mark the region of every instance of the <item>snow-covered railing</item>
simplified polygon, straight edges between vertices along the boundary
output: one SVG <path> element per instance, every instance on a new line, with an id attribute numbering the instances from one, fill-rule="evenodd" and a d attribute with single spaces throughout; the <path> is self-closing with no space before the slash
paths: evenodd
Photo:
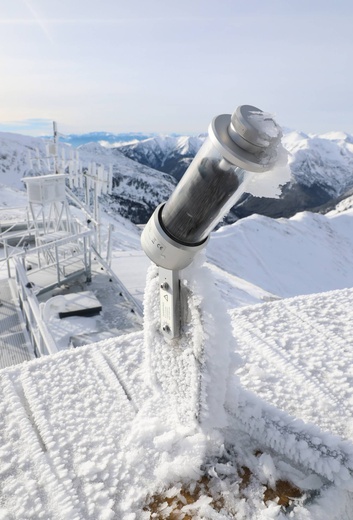
<path id="1" fill-rule="evenodd" d="M 32 275 L 39 272 L 44 268 L 55 267 L 56 273 L 56 281 L 52 283 L 52 287 L 59 286 L 69 279 L 85 272 L 88 280 L 91 276 L 91 253 L 90 238 L 93 232 L 92 230 L 87 230 L 79 233 L 45 243 L 40 246 L 22 252 L 17 255 L 24 265 L 27 257 L 37 258 L 38 267 L 30 270 Z M 75 259 L 82 262 L 82 269 L 77 269 L 77 272 L 70 273 L 69 275 L 65 273 L 65 268 L 69 266 L 70 259 Z M 45 239 L 50 239 L 51 235 L 45 235 Z"/>
<path id="2" fill-rule="evenodd" d="M 16 257 L 14 260 L 16 272 L 16 278 L 20 307 L 25 318 L 26 326 L 30 336 L 31 341 L 33 345 L 35 354 L 40 356 L 57 353 L 56 345 L 41 316 L 38 300 L 33 293 L 28 281 L 24 267 L 20 258 Z"/>
<path id="3" fill-rule="evenodd" d="M 289 460 L 322 476 L 329 481 L 345 488 L 349 487 L 351 489 L 353 481 L 353 447 L 350 441 L 344 440 L 338 436 L 321 430 L 318 426 L 293 417 L 286 413 L 264 402 L 258 397 L 239 386 L 238 391 L 237 402 L 226 403 L 226 409 L 229 415 L 229 442 L 232 442 L 232 435 L 236 435 L 238 429 L 247 433 L 261 445 L 265 445 L 269 449 L 285 457 Z"/>
<path id="4" fill-rule="evenodd" d="M 22 223 L 27 223 L 28 217 L 28 212 L 26 207 L 21 206 L 15 207 L 10 207 L 6 206 L 0 208 L 0 234 L 5 231 L 9 231 L 11 227 L 12 228 L 16 227 Z"/>
<path id="5" fill-rule="evenodd" d="M 0 270 L 6 262 L 6 269 L 7 267 L 8 278 L 11 278 L 11 266 L 10 259 L 19 252 L 19 248 L 23 247 L 23 244 L 31 238 L 32 234 L 28 224 L 28 213 L 27 208 L 18 207 L 6 208 L 0 208 L 0 247 L 3 248 L 3 256 L 0 260 Z M 9 215 L 13 215 L 17 215 L 15 219 L 11 218 L 9 221 Z M 29 232 L 25 233 L 26 229 Z"/>
<path id="6" fill-rule="evenodd" d="M 12 278 L 11 265 L 11 259 L 22 252 L 19 248 L 23 248 L 25 243 L 28 241 L 29 237 L 27 237 L 22 233 L 18 232 L 13 234 L 7 232 L 4 234 L 0 235 L 0 245 L 3 249 L 4 255 L 0 260 L 0 270 L 6 262 L 8 278 Z M 15 245 L 11 244 L 15 240 Z"/>
<path id="7" fill-rule="evenodd" d="M 92 245 L 92 250 L 96 256 L 97 260 L 101 265 L 109 274 L 110 277 L 113 278 L 119 287 L 121 292 L 128 301 L 133 304 L 135 312 L 142 317 L 143 315 L 143 308 L 139 301 L 135 299 L 133 295 L 129 291 L 118 277 L 111 268 L 109 264 L 103 259 L 96 249 Z"/>
<path id="8" fill-rule="evenodd" d="M 15 236 L 6 233 L 0 235 L 0 244 L 3 248 L 4 252 L 4 256 L 0 260 L 0 269 L 2 263 L 6 263 L 8 274 L 8 278 L 12 278 L 11 261 L 15 256 L 24 257 L 27 255 L 37 255 L 38 269 L 42 268 L 41 254 L 45 258 L 45 266 L 55 265 L 58 261 L 60 262 L 59 248 L 63 248 L 65 245 L 76 243 L 79 251 L 83 253 L 83 261 L 85 266 L 85 270 L 90 271 L 90 263 L 87 257 L 87 252 L 90 248 L 90 244 L 86 239 L 93 234 L 93 230 L 89 230 L 78 219 L 74 219 L 71 223 L 73 233 L 62 238 L 57 234 L 53 232 L 42 236 L 37 237 L 36 242 L 44 241 L 47 242 L 33 248 L 28 248 L 28 243 L 34 241 L 34 234 L 30 235 L 30 231 L 28 237 L 21 232 L 16 233 Z M 11 245 L 9 241 L 17 238 L 15 245 Z M 52 255 L 48 252 L 53 249 Z M 66 259 L 69 257 L 66 254 Z M 51 257 L 51 262 L 48 258 Z"/>
<path id="9" fill-rule="evenodd" d="M 66 187 L 66 194 L 67 198 L 73 202 L 77 206 L 78 206 L 86 217 L 88 222 L 93 226 L 95 234 L 95 239 L 96 249 L 102 258 L 103 253 L 102 234 L 102 225 L 100 221 L 98 207 L 96 210 L 94 215 L 87 204 L 83 203 L 72 191 L 72 190 Z M 110 265 L 111 257 L 110 259 L 111 251 L 111 243 L 113 226 L 110 223 L 108 226 L 108 233 L 106 241 L 105 249 L 106 255 L 106 260 Z"/>

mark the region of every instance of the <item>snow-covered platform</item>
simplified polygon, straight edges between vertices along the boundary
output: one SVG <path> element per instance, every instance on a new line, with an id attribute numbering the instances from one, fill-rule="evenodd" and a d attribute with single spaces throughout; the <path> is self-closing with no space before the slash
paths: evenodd
<path id="1" fill-rule="evenodd" d="M 132 296 L 142 304 L 143 302 L 146 279 L 146 275 L 147 269 L 151 262 L 144 252 L 140 250 L 131 250 L 127 251 L 122 251 L 114 252 L 114 255 L 112 259 L 112 269 L 117 275 Z"/>
<path id="2" fill-rule="evenodd" d="M 245 362 L 238 372 L 243 386 L 274 406 L 306 421 L 317 424 L 322 430 L 330 431 L 347 439 L 353 439 L 353 288 L 308 296 L 302 296 L 270 303 L 243 308 L 232 311 L 232 320 L 237 341 L 237 351 Z"/>
<path id="3" fill-rule="evenodd" d="M 144 335 L 141 331 L 77 349 L 73 349 L 0 371 L 0 518 L 107 519 L 151 518 L 142 508 L 148 494 L 190 475 L 198 479 L 197 466 L 207 454 L 207 435 L 189 431 L 163 415 L 163 401 L 155 400 L 147 382 L 144 360 Z M 244 449 L 244 432 L 249 435 L 247 443 L 265 452 L 260 462 L 253 457 L 259 466 L 271 458 L 266 452 L 269 447 L 276 461 L 283 454 L 282 468 L 293 462 L 308 475 L 301 473 L 302 482 L 307 484 L 309 501 L 297 505 L 294 514 L 298 520 L 350 520 L 353 516 L 352 474 L 353 434 L 350 428 L 352 393 L 351 376 L 353 356 L 350 340 L 352 311 L 348 305 L 353 296 L 353 289 L 262 304 L 237 310 L 232 313 L 238 353 L 243 357 L 243 366 L 237 370 L 241 385 L 234 378 L 226 406 L 230 413 L 229 422 L 215 442 L 223 443 L 222 436 L 237 449 Z M 266 518 L 284 518 L 278 506 L 266 508 Z M 238 518 L 261 518 L 243 507 Z M 217 471 L 228 471 L 223 487 L 229 477 L 230 465 L 218 464 Z M 212 518 L 234 518 L 215 514 Z M 232 395 L 239 397 L 236 402 L 230 400 Z"/>
<path id="4" fill-rule="evenodd" d="M 353 467 L 353 289 L 342 290 L 294 298 L 233 310 L 231 314 L 237 351 L 242 358 L 243 364 L 237 371 L 242 387 L 239 406 L 232 411 L 246 430 L 253 436 L 301 463 L 308 466 L 331 479 L 352 479 Z M 316 457 L 319 452 L 326 457 Z"/>
<path id="5" fill-rule="evenodd" d="M 142 329 L 142 304 L 134 297 L 101 257 L 93 256 L 88 273 L 81 257 L 68 263 L 65 258 L 59 265 L 37 266 L 35 255 L 28 254 L 26 258 L 26 271 L 21 262 L 16 259 L 16 282 L 12 279 L 22 310 L 23 330 L 26 325 L 30 335 L 35 339 L 33 343 L 36 356 L 55 353 L 71 346 L 76 347 L 93 343 L 109 338 L 115 337 Z M 63 272 L 64 267 L 72 270 Z"/>
<path id="6" fill-rule="evenodd" d="M 135 378 L 129 374 L 129 363 L 125 362 L 134 340 L 132 336 L 128 341 L 115 340 L 99 351 L 93 348 L 84 348 L 45 358 L 0 372 L 0 517 L 37 519 L 42 518 L 64 519 L 113 518 L 114 499 L 119 492 L 116 484 L 121 481 L 124 468 L 122 462 L 124 447 L 122 440 L 129 430 L 131 421 L 135 414 L 140 395 L 131 389 L 131 395 L 125 391 L 125 382 L 129 389 Z"/>
<path id="7" fill-rule="evenodd" d="M 103 268 L 97 261 L 92 261 L 91 280 L 87 281 L 84 274 L 79 278 L 38 296 L 39 303 L 44 306 L 44 313 L 49 331 L 55 340 L 58 350 L 66 349 L 70 345 L 79 346 L 97 342 L 107 338 L 115 337 L 142 329 L 142 314 L 139 304 L 130 294 L 121 281 L 110 272 Z M 66 305 L 71 301 L 77 308 L 78 295 L 91 293 L 91 299 L 86 306 L 92 305 L 97 311 L 101 307 L 99 314 L 95 312 L 84 315 L 69 315 L 64 313 L 71 308 Z"/>

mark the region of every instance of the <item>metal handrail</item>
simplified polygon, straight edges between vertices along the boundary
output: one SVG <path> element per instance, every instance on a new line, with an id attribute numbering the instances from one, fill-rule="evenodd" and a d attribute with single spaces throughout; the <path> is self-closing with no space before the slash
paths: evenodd
<path id="1" fill-rule="evenodd" d="M 62 238 L 46 244 L 41 245 L 19 253 L 15 256 L 24 257 L 28 254 L 36 254 L 44 251 L 53 247 L 54 247 L 54 243 L 58 247 L 74 241 L 83 238 L 87 237 L 93 234 L 93 230 L 87 230 L 76 234 Z"/>
<path id="2" fill-rule="evenodd" d="M 25 316 L 29 332 L 31 337 L 34 337 L 39 348 L 39 352 L 41 355 L 58 353 L 56 345 L 45 323 L 42 319 L 38 302 L 36 298 L 32 293 L 31 289 L 27 287 L 28 281 L 24 268 L 20 259 L 17 257 L 14 259 L 16 271 L 16 279 L 18 287 L 18 293 L 20 301 L 20 306 Z M 44 351 L 43 346 L 45 347 L 46 351 Z"/>
<path id="3" fill-rule="evenodd" d="M 101 265 L 109 274 L 115 281 L 119 286 L 126 299 L 131 301 L 135 307 L 135 309 L 140 317 L 143 317 L 143 308 L 139 301 L 132 295 L 123 283 L 114 272 L 106 261 L 102 257 L 99 253 L 94 246 L 91 246 L 92 250 L 95 254 L 97 260 Z"/>
<path id="4" fill-rule="evenodd" d="M 12 229 L 16 227 L 18 225 L 16 221 L 14 224 L 5 230 L 1 232 L 0 233 L 0 240 L 2 240 L 5 235 L 10 233 Z"/>
<path id="5" fill-rule="evenodd" d="M 2 263 L 6 261 L 8 273 L 8 277 L 11 278 L 11 274 L 10 259 L 14 259 L 15 257 L 19 257 L 23 258 L 30 254 L 38 254 L 54 247 L 60 247 L 75 240 L 85 239 L 87 237 L 93 234 L 93 230 L 90 230 L 86 228 L 86 230 L 82 232 L 47 243 L 27 250 L 8 253 L 8 247 L 15 249 L 19 247 L 24 237 L 22 237 L 16 246 L 10 246 L 7 242 L 6 238 L 2 240 L 4 246 L 5 254 L 4 258 L 0 258 L 0 268 Z"/>

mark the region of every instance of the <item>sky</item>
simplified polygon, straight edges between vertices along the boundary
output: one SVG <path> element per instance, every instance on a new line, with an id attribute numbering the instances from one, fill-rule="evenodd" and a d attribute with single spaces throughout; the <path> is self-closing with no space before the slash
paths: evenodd
<path id="1" fill-rule="evenodd" d="M 119 132 L 197 133 L 205 132 L 212 118 L 221 113 L 231 113 L 240 104 L 251 104 L 273 114 L 281 125 L 309 133 L 320 133 L 337 130 L 353 133 L 353 68 L 351 64 L 353 53 L 353 2 L 349 0 L 201 0 L 0 0 L 0 130 L 33 135 L 51 134 L 53 119 L 58 122 L 59 130 L 64 133 L 83 133 L 96 131 Z"/>

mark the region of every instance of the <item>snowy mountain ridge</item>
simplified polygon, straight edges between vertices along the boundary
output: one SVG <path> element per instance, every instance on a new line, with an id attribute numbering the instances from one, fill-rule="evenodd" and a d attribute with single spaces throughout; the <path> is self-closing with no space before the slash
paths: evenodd
<path id="1" fill-rule="evenodd" d="M 353 270 L 352 266 L 353 248 L 352 224 L 353 220 L 353 209 L 339 208 L 326 215 L 307 212 L 300 213 L 289 219 L 276 219 L 255 215 L 240 220 L 234 224 L 225 226 L 212 234 L 207 249 L 207 260 L 221 269 L 229 284 L 235 283 L 231 276 L 235 276 L 255 287 L 260 287 L 269 294 L 260 298 L 266 300 L 271 294 L 273 299 L 285 298 L 353 287 Z M 224 297 L 229 303 L 229 308 L 240 306 L 236 299 L 231 303 L 231 289 L 219 281 L 220 288 L 224 293 Z M 246 297 L 244 304 L 255 302 Z"/>
<path id="2" fill-rule="evenodd" d="M 61 135 L 60 140 L 64 143 L 69 144 L 74 147 L 78 147 L 78 146 L 92 142 L 98 142 L 105 146 L 110 146 L 116 143 L 129 142 L 142 140 L 159 134 L 154 133 L 130 132 L 122 133 L 100 132 L 89 132 L 91 133 L 77 134 L 73 134 Z M 44 136 L 43 139 L 50 139 L 50 136 Z"/>
<path id="3" fill-rule="evenodd" d="M 89 163 L 94 162 L 109 168 L 112 164 L 113 172 L 113 195 L 105 197 L 109 209 L 128 217 L 131 221 L 137 223 L 146 222 L 152 212 L 157 205 L 168 198 L 175 186 L 175 180 L 167 174 L 160 172 L 131 160 L 119 152 L 102 146 L 98 143 L 92 142 L 79 147 L 80 159 L 83 167 L 87 167 Z M 46 140 L 8 133 L 0 133 L 0 185 L 4 185 L 19 189 L 25 189 L 21 180 L 24 176 L 45 173 L 48 169 L 46 162 Z M 64 144 L 59 144 L 59 155 L 64 151 L 66 158 L 70 159 L 72 151 L 71 146 Z M 35 160 L 32 170 L 29 160 L 29 153 L 34 157 L 39 156 L 39 166 Z"/>
<path id="4" fill-rule="evenodd" d="M 170 174 L 178 180 L 180 179 L 205 140 L 205 135 L 199 136 L 181 136 L 177 137 L 169 136 L 158 136 L 137 142 L 118 145 L 117 149 L 123 153 L 128 157 L 138 162 L 152 167 L 156 169 Z"/>
<path id="5" fill-rule="evenodd" d="M 308 136 L 302 133 L 295 132 L 291 132 L 284 135 L 282 142 L 284 146 L 289 152 L 289 162 L 292 174 L 297 182 L 307 186 L 311 186 L 315 183 L 324 187 L 331 192 L 333 196 L 338 196 L 349 188 L 353 186 L 353 137 L 342 132 L 333 132 L 320 135 Z"/>
<path id="6" fill-rule="evenodd" d="M 228 223 L 252 214 L 257 213 L 277 218 L 282 216 L 289 217 L 300 211 L 317 208 L 341 196 L 353 186 L 353 137 L 343 132 L 332 132 L 321 135 L 308 135 L 302 132 L 286 130 L 282 141 L 289 154 L 289 164 L 292 176 L 292 181 L 284 186 L 281 197 L 276 199 L 245 194 L 232 209 L 227 218 Z M 121 145 L 118 149 L 128 157 L 138 162 L 170 174 L 179 181 L 205 139 L 205 134 L 196 138 L 182 137 L 172 139 L 156 137 L 138 142 Z"/>
<path id="7" fill-rule="evenodd" d="M 320 135 L 308 135 L 302 132 L 288 130 L 284 135 L 282 141 L 289 154 L 289 162 L 294 180 L 298 183 L 308 186 L 318 184 L 331 192 L 333 196 L 337 196 L 353 186 L 353 136 L 343 132 L 331 132 Z M 195 137 L 183 137 L 158 136 L 136 142 L 118 145 L 118 149 L 127 156 L 139 162 L 174 175 L 174 171 L 169 169 L 172 160 L 176 161 L 181 158 L 193 158 L 205 140 L 206 135 Z"/>
<path id="8" fill-rule="evenodd" d="M 281 197 L 277 199 L 244 195 L 232 209 L 226 222 L 233 222 L 238 219 L 256 213 L 277 218 L 283 216 L 288 217 L 307 209 L 319 211 L 321 206 L 329 204 L 339 197 L 345 197 L 353 187 L 353 137 L 343 132 L 331 132 L 320 135 L 307 135 L 302 132 L 286 131 L 283 138 L 283 143 L 289 154 L 289 161 L 292 177 L 292 181 L 284 186 Z M 131 221 L 138 223 L 145 223 L 156 206 L 168 197 L 175 185 L 175 181 L 180 179 L 204 141 L 205 135 L 198 136 L 157 136 L 128 144 L 116 146 L 102 146 L 97 140 L 81 145 L 79 149 L 83 164 L 87 164 L 87 160 L 107 165 L 112 164 L 116 183 L 122 187 L 119 193 L 115 191 L 113 206 L 125 216 L 131 215 Z M 39 138 L 34 138 L 8 133 L 0 133 L 0 183 L 22 188 L 20 178 L 29 173 L 28 158 L 28 150 L 38 149 L 41 157 L 45 156 L 44 141 Z M 61 147 L 70 153 L 71 147 L 62 143 Z"/>
<path id="9" fill-rule="evenodd" d="M 134 142 L 129 145 L 128 143 L 118 144 L 116 148 L 123 148 L 128 147 L 135 150 L 136 152 L 140 150 L 142 153 L 145 148 L 146 153 L 150 153 L 154 152 L 164 156 L 174 151 L 176 151 L 182 154 L 196 154 L 205 139 L 206 135 L 198 136 L 163 136 L 161 135 Z"/>

